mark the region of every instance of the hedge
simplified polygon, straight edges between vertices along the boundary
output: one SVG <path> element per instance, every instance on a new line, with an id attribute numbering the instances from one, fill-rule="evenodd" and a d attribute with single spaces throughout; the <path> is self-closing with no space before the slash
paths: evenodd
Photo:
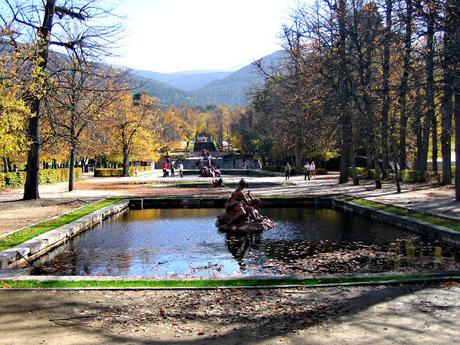
<path id="1" fill-rule="evenodd" d="M 61 182 L 69 181 L 69 168 L 63 168 L 61 169 L 41 169 L 39 175 L 39 183 L 41 184 Z M 22 186 L 25 184 L 26 176 L 26 171 L 17 171 L 19 172 L 0 173 L 0 188 L 13 188 Z M 77 168 L 74 171 L 74 178 L 79 179 L 82 173 L 81 169 Z"/>
<path id="2" fill-rule="evenodd" d="M 328 171 L 326 169 L 322 168 L 316 168 L 315 170 L 315 174 L 318 175 L 327 175 L 328 173 Z"/>
<path id="3" fill-rule="evenodd" d="M 401 179 L 403 182 L 414 183 L 421 182 L 425 182 L 427 177 L 426 174 L 419 170 L 412 170 L 406 169 L 401 171 Z"/>
<path id="4" fill-rule="evenodd" d="M 365 167 L 356 167 L 356 173 L 358 178 L 367 178 L 371 179 L 374 178 L 374 169 L 369 169 Z M 352 169 L 350 166 L 348 169 L 348 173 L 351 178 L 352 175 Z"/>
<path id="5" fill-rule="evenodd" d="M 121 168 L 96 168 L 94 174 L 95 177 L 122 177 L 123 175 L 123 169 Z M 129 168 L 129 176 L 133 176 L 137 167 L 138 171 L 139 172 L 145 171 L 149 171 L 151 170 L 151 166 L 132 166 L 130 167 Z"/>

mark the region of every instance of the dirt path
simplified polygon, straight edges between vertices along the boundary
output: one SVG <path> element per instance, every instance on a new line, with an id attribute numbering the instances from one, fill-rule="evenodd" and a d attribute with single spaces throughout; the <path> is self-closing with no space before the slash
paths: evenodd
<path id="1" fill-rule="evenodd" d="M 420 344 L 455 344 L 460 336 L 460 286 L 455 284 L 431 286 L 393 286 L 302 289 L 187 291 L 54 291 L 33 292 L 0 291 L 0 344 L 47 344 L 66 345 L 89 344 L 258 344 Z"/>

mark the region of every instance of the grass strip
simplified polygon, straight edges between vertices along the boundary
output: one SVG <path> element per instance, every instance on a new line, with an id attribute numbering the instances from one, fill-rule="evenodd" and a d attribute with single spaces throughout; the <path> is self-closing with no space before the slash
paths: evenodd
<path id="1" fill-rule="evenodd" d="M 362 206 L 399 215 L 400 216 L 405 216 L 414 218 L 431 224 L 443 226 L 458 232 L 460 232 L 460 222 L 458 222 L 433 215 L 429 215 L 420 213 L 410 210 L 399 207 L 391 206 L 384 204 L 360 198 L 349 196 L 339 196 L 338 199 Z"/>
<path id="2" fill-rule="evenodd" d="M 443 278 L 443 276 L 438 274 L 412 274 L 408 275 L 357 277 L 317 278 L 295 279 L 290 278 L 268 279 L 250 279 L 182 280 L 105 280 L 101 281 L 95 280 L 82 280 L 78 281 L 64 280 L 0 280 L 0 289 L 23 288 L 86 288 L 209 288 L 232 287 L 255 287 L 292 285 L 303 286 L 330 284 L 357 283 L 374 283 L 390 281 L 394 281 L 402 283 L 415 280 L 437 278 Z M 447 277 L 450 279 L 456 279 L 460 278 L 460 272 L 454 272 Z"/>
<path id="3" fill-rule="evenodd" d="M 4 237 L 0 239 L 0 251 L 8 249 L 31 239 L 37 236 L 72 222 L 95 211 L 114 204 L 122 198 L 111 198 L 89 204 L 64 214 L 44 221 L 38 224 L 24 228 Z"/>

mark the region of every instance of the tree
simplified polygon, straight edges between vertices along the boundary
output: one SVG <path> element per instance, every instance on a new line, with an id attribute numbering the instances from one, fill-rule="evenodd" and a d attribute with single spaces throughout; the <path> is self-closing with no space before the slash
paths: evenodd
<path id="1" fill-rule="evenodd" d="M 5 46 L 0 55 L 0 153 L 0 157 L 2 157 L 5 173 L 11 170 L 11 158 L 16 157 L 27 149 L 28 145 L 27 137 L 25 132 L 26 124 L 31 115 L 30 111 L 25 102 L 21 97 L 23 92 L 29 85 L 22 85 L 21 80 L 20 71 L 18 67 L 20 53 L 15 49 L 8 51 Z M 2 37 L 5 35 L 9 36 L 11 34 L 6 27 L 1 30 Z"/>
<path id="2" fill-rule="evenodd" d="M 411 67 L 412 38 L 413 12 L 413 5 L 412 0 L 405 0 L 406 10 L 403 15 L 404 29 L 403 66 L 399 88 L 399 94 L 398 98 L 400 118 L 399 137 L 399 164 L 401 169 L 405 169 L 407 166 L 407 143 L 406 139 L 407 135 L 407 125 L 408 117 L 407 104 L 408 86 Z"/>
<path id="3" fill-rule="evenodd" d="M 110 16 L 110 10 L 101 6 L 101 1 L 96 0 L 88 1 L 63 1 L 62 7 L 57 0 L 47 0 L 43 2 L 36 0 L 29 0 L 18 2 L 11 0 L 4 0 L 4 6 L 9 10 L 9 15 L 2 16 L 3 20 L 16 30 L 24 34 L 32 48 L 31 61 L 35 66 L 32 78 L 34 83 L 41 86 L 41 92 L 30 94 L 26 100 L 30 107 L 30 112 L 35 115 L 28 120 L 27 131 L 30 143 L 27 160 L 27 175 L 24 190 L 24 199 L 39 199 L 38 187 L 39 181 L 40 147 L 40 123 L 44 98 L 47 87 L 47 70 L 50 45 L 54 45 L 80 51 L 80 55 L 88 59 L 94 59 L 103 54 L 108 46 L 113 43 L 113 40 L 120 28 L 118 24 L 105 26 L 100 24 L 103 18 Z"/>
<path id="4" fill-rule="evenodd" d="M 51 75 L 52 87 L 45 100 L 45 113 L 55 136 L 60 138 L 69 145 L 69 191 L 74 190 L 74 169 L 76 162 L 76 157 L 82 136 L 90 127 L 94 128 L 104 109 L 113 102 L 120 88 L 125 85 L 125 73 L 121 71 L 110 70 L 106 67 L 85 61 L 73 50 L 69 50 L 67 56 L 56 56 L 50 63 L 56 72 Z"/>
<path id="5" fill-rule="evenodd" d="M 383 52 L 382 75 L 382 96 L 381 131 L 382 164 L 383 175 L 385 176 L 388 168 L 388 120 L 390 104 L 389 84 L 390 72 L 390 50 L 392 31 L 392 16 L 393 0 L 385 0 L 385 27 L 383 35 Z"/>
<path id="6" fill-rule="evenodd" d="M 123 91 L 118 94 L 117 101 L 112 103 L 106 110 L 104 119 L 102 120 L 103 124 L 107 124 L 108 128 L 112 133 L 115 142 L 120 142 L 123 165 L 123 176 L 129 176 L 129 170 L 130 158 L 136 147 L 140 145 L 144 147 L 144 151 L 151 152 L 155 149 L 155 144 L 158 142 L 161 131 L 159 124 L 158 108 L 157 101 L 152 97 L 146 94 L 138 94 L 133 97 L 129 92 Z M 148 146 L 146 151 L 144 145 Z"/>

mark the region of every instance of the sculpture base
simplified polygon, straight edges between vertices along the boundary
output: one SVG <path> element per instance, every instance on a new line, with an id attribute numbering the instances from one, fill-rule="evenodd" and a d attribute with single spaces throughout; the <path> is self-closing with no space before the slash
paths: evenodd
<path id="1" fill-rule="evenodd" d="M 219 225 L 216 221 L 216 226 L 220 229 L 218 230 L 227 231 L 243 232 L 260 231 L 264 231 L 274 227 L 275 225 L 271 220 L 267 219 L 264 220 L 259 222 L 254 221 L 248 222 L 236 225 L 221 224 Z"/>

